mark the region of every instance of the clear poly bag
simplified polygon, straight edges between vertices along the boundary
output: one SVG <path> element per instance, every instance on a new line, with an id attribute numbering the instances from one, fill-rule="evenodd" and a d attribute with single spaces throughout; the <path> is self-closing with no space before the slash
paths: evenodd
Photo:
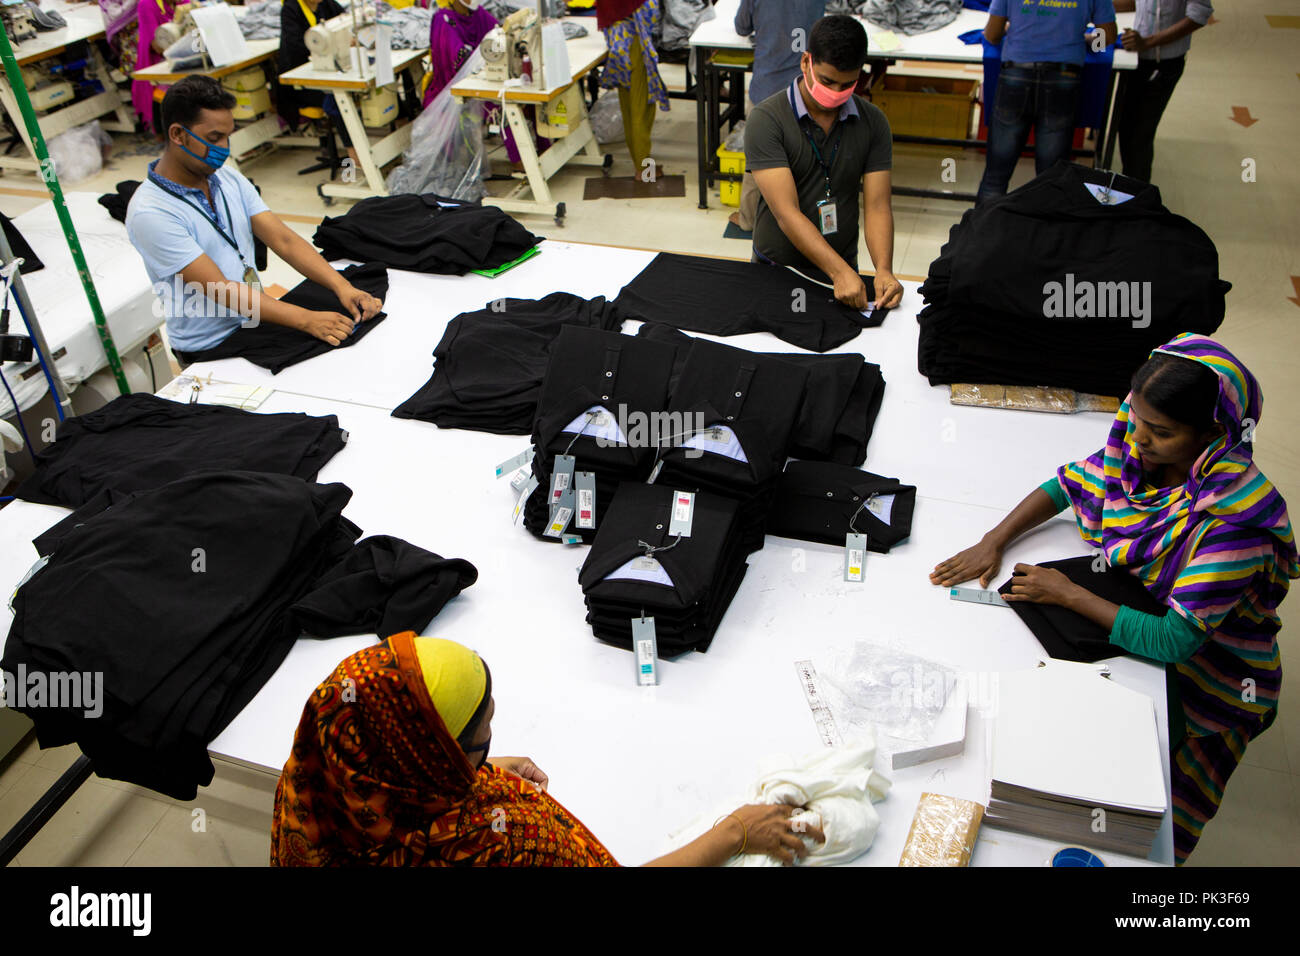
<path id="1" fill-rule="evenodd" d="M 482 56 L 475 50 L 448 85 L 435 96 L 413 124 L 410 147 L 403 153 L 403 162 L 387 178 L 387 188 L 391 194 L 435 194 L 464 201 L 479 201 L 487 192 L 482 180 L 486 161 L 483 141 L 483 116 L 487 104 L 480 100 L 458 100 L 450 95 L 451 88 L 483 66 Z"/>
<path id="2" fill-rule="evenodd" d="M 839 731 L 846 738 L 865 731 L 875 731 L 879 752 L 891 754 L 905 745 L 927 742 L 957 680 L 958 673 L 951 667 L 895 648 L 858 640 L 849 651 L 843 652 L 825 668 L 817 667 L 828 686 L 831 709 Z"/>
<path id="3" fill-rule="evenodd" d="M 589 112 L 588 119 L 598 144 L 606 144 L 623 140 L 625 135 L 621 110 L 617 92 L 612 90 L 602 93 Z"/>
<path id="4" fill-rule="evenodd" d="M 47 142 L 48 153 L 56 174 L 62 184 L 75 183 L 95 175 L 102 171 L 105 146 L 111 145 L 112 141 L 96 120 L 53 137 Z"/>

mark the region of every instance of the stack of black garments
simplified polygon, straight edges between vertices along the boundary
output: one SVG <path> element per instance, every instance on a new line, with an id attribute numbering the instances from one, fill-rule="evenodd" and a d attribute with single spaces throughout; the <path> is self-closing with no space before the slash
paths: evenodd
<path id="1" fill-rule="evenodd" d="M 808 378 L 798 418 L 790 442 L 790 456 L 816 461 L 829 461 L 856 467 L 865 461 L 867 447 L 882 403 L 885 384 L 880 367 L 855 354 L 810 355 L 784 352 L 758 354 L 788 362 L 806 370 Z M 671 387 L 676 387 L 694 338 L 670 327 L 645 323 L 636 334 L 673 345 L 677 348 Z"/>
<path id="2" fill-rule="evenodd" d="M 1150 351 L 1182 332 L 1214 333 L 1222 322 L 1229 283 L 1219 278 L 1216 247 L 1201 228 L 1163 207 L 1157 186 L 1063 162 L 1018 189 L 964 213 L 920 290 L 927 304 L 920 314 L 919 369 L 934 384 L 965 383 L 1062 387 L 1100 395 L 1126 396 L 1132 373 L 1146 360 Z"/>
<path id="3" fill-rule="evenodd" d="M 808 379 L 808 372 L 779 358 L 749 352 L 701 339 L 693 340 L 669 406 L 670 416 L 685 422 L 685 434 L 677 440 L 663 443 L 658 454 L 663 467 L 655 483 L 688 491 L 704 491 L 738 501 L 738 533 L 746 553 L 759 550 L 763 546 L 764 531 L 777 480 L 782 471 Z"/>
<path id="4" fill-rule="evenodd" d="M 394 417 L 427 421 L 444 428 L 459 428 L 501 434 L 529 434 L 536 414 L 537 403 L 552 344 L 562 328 L 572 326 L 618 331 L 624 321 L 620 311 L 602 297 L 587 300 L 562 291 L 538 300 L 503 299 L 477 312 L 463 313 L 452 319 L 434 352 L 435 368 L 429 381 L 391 413 Z"/>
<path id="5" fill-rule="evenodd" d="M 678 537 L 669 533 L 676 493 L 671 486 L 630 483 L 620 486 L 578 576 L 588 608 L 587 620 L 599 640 L 631 649 L 633 618 L 653 617 L 658 653 L 663 658 L 692 650 L 706 651 L 748 568 L 739 532 L 739 506 L 734 500 L 702 492 L 695 496 L 690 537 Z"/>
<path id="6" fill-rule="evenodd" d="M 805 278 L 788 269 L 759 264 L 662 253 L 621 291 L 614 303 L 632 318 L 680 329 L 724 336 L 766 331 L 795 346 L 822 353 L 856 338 L 864 328 L 880 325 L 889 310 L 876 309 L 868 315 L 835 301 L 833 290 Z M 875 299 L 871 279 L 864 276 L 869 299 Z"/>
<path id="7" fill-rule="evenodd" d="M 312 238 L 326 259 L 350 259 L 382 263 L 392 268 L 435 274 L 462 275 L 472 270 L 492 270 L 514 261 L 542 241 L 497 207 L 453 203 L 434 195 L 402 195 L 363 199 L 341 217 L 326 217 Z"/>
<path id="8" fill-rule="evenodd" d="M 524 524 L 529 532 L 545 540 L 561 540 L 546 531 L 561 507 L 571 509 L 565 533 L 576 534 L 588 541 L 595 535 L 621 482 L 647 479 L 655 456 L 654 432 L 663 421 L 675 350 L 661 343 L 592 328 L 565 325 L 554 343 L 542 387 L 532 434 L 535 453 L 531 468 L 538 485 L 524 505 Z M 554 488 L 555 462 L 559 454 L 575 458 L 575 475 L 594 474 L 594 528 L 584 528 L 578 507 L 577 476 L 562 488 Z"/>
<path id="9" fill-rule="evenodd" d="M 55 441 L 37 455 L 35 472 L 17 489 L 16 496 L 33 502 L 77 508 L 104 490 L 124 494 L 152 488 L 191 474 L 236 470 L 283 474 L 313 481 L 321 468 L 343 447 L 348 437 L 334 415 L 315 417 L 299 413 L 261 414 L 220 406 L 186 404 L 138 393 L 119 397 L 98 410 L 66 420 L 58 428 Z"/>
<path id="10" fill-rule="evenodd" d="M 254 326 L 236 328 L 234 332 L 216 346 L 200 351 L 177 353 L 188 363 L 201 362 L 240 357 L 275 374 L 286 368 L 323 354 L 354 345 L 376 328 L 387 315 L 381 312 L 355 326 L 350 336 L 337 347 L 301 330 L 270 322 L 261 322 Z M 305 280 L 284 295 L 281 301 L 310 311 L 323 311 L 347 314 L 334 292 L 311 280 Z M 355 287 L 383 301 L 387 296 L 389 281 L 386 267 L 379 263 L 348 266 L 341 274 Z"/>
<path id="11" fill-rule="evenodd" d="M 47 561 L 18 589 L 1 667 L 30 686 L 32 673 L 41 673 L 50 689 L 74 675 L 82 693 L 19 706 L 34 720 L 42 748 L 77 742 L 100 776 L 131 781 L 184 801 L 214 776 L 206 748 L 271 677 L 305 628 L 314 636 L 423 630 L 444 604 L 477 578 L 475 568 L 463 560 L 448 560 L 393 538 L 379 537 L 356 541 L 360 530 L 341 514 L 352 493 L 342 484 L 319 485 L 289 476 L 233 471 L 187 477 L 151 490 L 116 498 L 107 491 L 35 541 Z"/>

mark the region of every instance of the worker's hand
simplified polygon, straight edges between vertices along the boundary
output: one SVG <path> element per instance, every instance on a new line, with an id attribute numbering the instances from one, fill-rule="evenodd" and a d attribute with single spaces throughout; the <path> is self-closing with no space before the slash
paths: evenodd
<path id="1" fill-rule="evenodd" d="M 998 574 L 1002 558 L 1002 548 L 987 539 L 982 539 L 979 543 L 938 564 L 929 576 L 932 584 L 951 587 L 979 576 L 981 588 L 987 588 L 991 580 Z"/>
<path id="2" fill-rule="evenodd" d="M 338 346 L 348 339 L 357 324 L 354 319 L 336 312 L 314 311 L 304 311 L 300 329 L 333 346 Z"/>
<path id="3" fill-rule="evenodd" d="M 540 790 L 545 791 L 549 782 L 549 777 L 528 757 L 493 757 L 487 762 L 498 768 L 535 784 Z"/>
<path id="4" fill-rule="evenodd" d="M 896 307 L 901 300 L 903 292 L 901 284 L 891 272 L 881 270 L 876 273 L 873 281 L 876 307 L 882 309 Z"/>
<path id="5" fill-rule="evenodd" d="M 1134 29 L 1128 28 L 1123 33 L 1121 40 L 1123 48 L 1131 52 L 1142 52 L 1146 50 L 1150 47 L 1149 39 L 1137 33 Z"/>
<path id="6" fill-rule="evenodd" d="M 866 288 L 861 276 L 854 270 L 846 268 L 834 279 L 834 295 L 837 301 L 860 311 L 865 311 L 869 304 Z"/>
<path id="7" fill-rule="evenodd" d="M 378 298 L 354 287 L 349 284 L 336 295 L 345 311 L 358 321 L 364 321 L 372 318 L 382 310 L 383 302 Z"/>
<path id="8" fill-rule="evenodd" d="M 738 808 L 732 816 L 740 818 L 744 825 L 744 833 L 736 833 L 739 839 L 747 838 L 745 853 L 763 853 L 786 865 L 790 865 L 807 855 L 808 848 L 801 837 L 808 836 L 818 843 L 824 843 L 825 837 L 821 828 L 808 823 L 800 834 L 792 829 L 791 816 L 799 808 L 784 804 L 771 805 L 749 805 Z M 730 816 L 719 822 L 719 826 L 729 826 L 733 829 L 741 830 Z"/>
<path id="9" fill-rule="evenodd" d="M 1074 595 L 1081 589 L 1059 570 L 1033 565 L 1018 563 L 1014 568 L 1010 592 L 1003 595 L 1005 600 L 1067 606 Z"/>

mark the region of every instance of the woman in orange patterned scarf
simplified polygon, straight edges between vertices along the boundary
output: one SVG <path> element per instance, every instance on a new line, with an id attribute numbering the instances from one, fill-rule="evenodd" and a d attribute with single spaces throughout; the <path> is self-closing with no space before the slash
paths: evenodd
<path id="1" fill-rule="evenodd" d="M 527 758 L 487 758 L 494 707 L 489 670 L 476 653 L 456 643 L 406 632 L 349 656 L 313 694 L 305 708 L 274 799 L 271 864 L 283 866 L 381 865 L 394 866 L 615 866 L 616 860 L 594 835 L 546 792 L 547 777 Z M 793 806 L 743 806 L 693 842 L 650 865 L 717 866 L 739 852 L 765 852 L 788 864 L 807 850 L 789 824 Z M 823 835 L 810 826 L 805 834 L 821 841 Z"/>

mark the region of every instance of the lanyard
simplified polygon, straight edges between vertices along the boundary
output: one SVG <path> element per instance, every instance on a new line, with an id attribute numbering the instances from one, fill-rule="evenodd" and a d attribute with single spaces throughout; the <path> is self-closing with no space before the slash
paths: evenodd
<path id="1" fill-rule="evenodd" d="M 248 269 L 248 264 L 237 242 L 221 228 L 218 221 L 210 216 L 200 207 L 181 194 L 172 194 L 197 211 L 204 219 L 210 223 L 221 238 L 235 250 L 245 268 Z M 233 232 L 233 222 L 224 191 L 221 196 L 228 223 L 230 223 Z"/>
<path id="2" fill-rule="evenodd" d="M 831 171 L 834 165 L 842 140 L 842 135 L 836 139 L 835 145 L 832 151 L 829 163 L 824 160 L 821 150 L 816 143 L 811 131 L 802 126 L 797 108 L 794 101 L 795 87 L 791 87 L 789 91 L 789 99 L 796 116 L 796 122 L 805 133 L 813 149 L 816 158 L 823 171 L 826 182 L 826 199 L 832 198 L 831 177 Z"/>
<path id="3" fill-rule="evenodd" d="M 300 7 L 309 25 L 313 27 L 317 24 L 317 18 L 313 11 L 308 7 L 304 0 L 297 0 Z"/>

